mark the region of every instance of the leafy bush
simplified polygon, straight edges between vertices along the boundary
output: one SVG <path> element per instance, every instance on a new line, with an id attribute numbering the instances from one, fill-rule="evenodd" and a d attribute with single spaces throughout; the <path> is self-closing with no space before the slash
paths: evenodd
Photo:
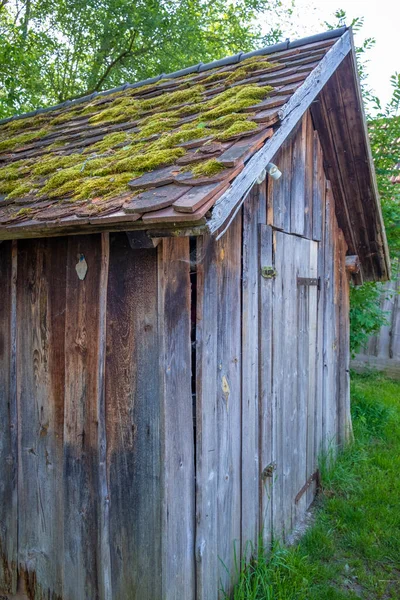
<path id="1" fill-rule="evenodd" d="M 372 283 L 365 283 L 362 287 L 351 286 L 350 299 L 350 347 L 353 357 L 367 342 L 371 335 L 378 332 L 381 327 L 387 323 L 387 313 L 382 309 L 381 304 L 383 289 L 382 284 Z"/>

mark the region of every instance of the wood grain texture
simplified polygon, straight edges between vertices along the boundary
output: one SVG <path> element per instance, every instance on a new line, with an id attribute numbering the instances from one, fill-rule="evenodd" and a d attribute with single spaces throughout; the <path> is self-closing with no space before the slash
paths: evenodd
<path id="1" fill-rule="evenodd" d="M 194 443 L 191 385 L 190 308 L 189 239 L 167 240 L 160 244 L 160 254 L 159 309 L 162 343 L 160 357 L 160 366 L 162 374 L 162 397 L 161 420 L 163 479 L 162 517 L 163 541 L 162 558 L 163 582 L 162 597 L 168 600 L 193 599 L 195 595 L 195 562 L 194 558 L 195 514 Z"/>
<path id="2" fill-rule="evenodd" d="M 307 418 L 306 429 L 307 433 L 306 450 L 306 482 L 314 474 L 318 467 L 318 452 L 315 445 L 316 439 L 316 429 L 317 385 L 317 370 L 318 364 L 317 360 L 318 342 L 318 286 L 310 286 L 308 290 L 309 299 L 308 316 L 308 381 L 306 382 L 307 404 Z M 308 277 L 314 278 L 318 278 L 318 257 L 319 245 L 315 242 L 309 242 L 309 260 Z M 306 508 L 308 508 L 313 501 L 316 490 L 316 480 L 308 489 L 306 495 Z"/>
<path id="3" fill-rule="evenodd" d="M 310 112 L 308 109 L 304 117 L 306 122 L 305 129 L 305 143 L 306 147 L 305 152 L 305 172 L 304 215 L 304 236 L 309 239 L 313 239 L 313 198 L 314 176 L 313 170 L 314 168 L 314 130 Z"/>
<path id="4" fill-rule="evenodd" d="M 283 174 L 279 180 L 274 180 L 268 177 L 268 201 L 270 209 L 268 223 L 278 229 L 285 231 L 290 232 L 290 202 L 292 178 L 291 175 L 292 149 L 292 142 L 289 140 L 282 145 L 277 155 L 273 160 Z"/>
<path id="5" fill-rule="evenodd" d="M 219 567 L 219 587 L 229 591 L 236 574 L 234 556 L 240 554 L 241 536 L 240 516 L 241 512 L 241 439 L 238 433 L 241 429 L 241 253 L 242 219 L 239 214 L 226 234 L 218 243 L 216 251 L 218 256 L 217 273 L 218 282 L 217 291 L 218 312 L 217 327 L 217 399 L 218 465 L 217 479 L 218 483 L 218 523 L 217 527 Z"/>
<path id="6" fill-rule="evenodd" d="M 128 597 L 158 600 L 161 596 L 161 475 L 160 452 L 160 395 L 157 296 L 157 249 L 132 250 L 124 233 L 111 236 L 107 313 L 107 342 L 106 379 L 107 470 L 109 490 L 110 518 L 110 544 L 113 600 L 124 599 Z"/>
<path id="7" fill-rule="evenodd" d="M 66 240 L 62 238 L 52 241 L 26 241 L 18 243 L 17 314 L 17 385 L 19 425 L 18 528 L 19 563 L 24 574 L 28 593 L 36 599 L 63 597 L 65 591 L 63 554 L 60 550 L 64 532 L 63 511 L 63 470 L 64 364 L 65 294 L 66 270 Z"/>
<path id="8" fill-rule="evenodd" d="M 324 294 L 324 346 L 323 350 L 324 362 L 323 384 L 324 388 L 323 425 L 323 440 L 325 452 L 331 451 L 335 455 L 337 440 L 337 396 L 336 391 L 337 331 L 335 301 L 335 223 L 334 200 L 331 188 L 328 181 L 326 193 L 326 208 L 325 227 L 324 280 L 323 284 Z"/>
<path id="9" fill-rule="evenodd" d="M 323 163 L 323 158 L 322 149 L 320 144 L 318 132 L 314 130 L 313 135 L 313 170 L 312 193 L 312 240 L 321 241 L 322 237 L 322 224 L 323 204 L 325 188 L 325 177 Z"/>
<path id="10" fill-rule="evenodd" d="M 242 261 L 242 406 L 241 434 L 242 440 L 241 465 L 241 523 L 242 557 L 246 562 L 250 559 L 252 552 L 257 546 L 259 530 L 259 479 L 260 475 L 259 458 L 259 326 L 258 318 L 259 310 L 259 286 L 260 274 L 258 233 L 259 227 L 258 213 L 260 201 L 259 188 L 255 186 L 243 206 Z"/>
<path id="11" fill-rule="evenodd" d="M 101 568 L 98 559 L 98 549 L 101 543 L 101 516 L 99 508 L 99 440 L 98 435 L 100 384 L 98 374 L 101 339 L 100 316 L 100 303 L 103 260 L 100 235 L 69 238 L 67 260 L 66 315 L 65 354 L 65 389 L 66 399 L 64 413 L 64 553 L 65 570 L 64 595 L 68 599 L 87 597 L 99 598 L 102 587 L 99 577 Z M 83 255 L 89 268 L 83 282 L 78 278 L 75 268 L 77 263 Z"/>
<path id="12" fill-rule="evenodd" d="M 292 146 L 293 152 L 291 170 L 291 186 L 290 207 L 291 219 L 290 232 L 301 236 L 305 235 L 305 215 L 306 205 L 305 190 L 306 176 L 305 178 L 306 162 L 307 134 L 307 112 L 303 117 L 292 139 Z"/>
<path id="13" fill-rule="evenodd" d="M 349 275 L 346 269 L 346 257 L 347 245 L 341 231 L 339 235 L 340 253 L 340 292 L 339 315 L 339 329 L 340 335 L 339 346 L 339 387 L 338 391 L 339 405 L 339 423 L 338 442 L 343 446 L 347 443 L 352 440 L 352 426 L 350 408 L 350 324 L 349 320 L 350 312 L 350 296 Z"/>
<path id="14" fill-rule="evenodd" d="M 14 594 L 17 588 L 17 522 L 18 516 L 17 493 L 18 461 L 17 432 L 16 373 L 16 287 L 17 265 L 17 242 L 8 242 L 3 244 L 0 249 L 0 282 L 2 293 L 2 299 L 0 305 L 0 463 L 1 467 L 0 482 L 0 592 Z"/>
<path id="15" fill-rule="evenodd" d="M 218 521 L 221 517 L 218 510 L 218 445 L 217 400 L 218 396 L 217 385 L 217 334 L 215 326 L 218 319 L 217 288 L 217 266 L 216 243 L 211 237 L 200 237 L 197 243 L 197 298 L 196 321 L 196 576 L 197 600 L 209 599 L 214 600 L 218 598 L 220 564 L 218 554 Z"/>
<path id="16" fill-rule="evenodd" d="M 259 359 L 259 371 L 260 385 L 259 389 L 260 399 L 260 475 L 259 483 L 260 489 L 260 529 L 264 545 L 267 550 L 272 542 L 272 496 L 274 473 L 269 477 L 261 477 L 263 470 L 274 463 L 273 446 L 273 422 L 276 417 L 273 410 L 272 375 L 273 329 L 274 325 L 273 314 L 273 279 L 260 278 L 259 299 L 260 354 Z M 260 266 L 273 266 L 273 231 L 271 226 L 260 224 Z"/>

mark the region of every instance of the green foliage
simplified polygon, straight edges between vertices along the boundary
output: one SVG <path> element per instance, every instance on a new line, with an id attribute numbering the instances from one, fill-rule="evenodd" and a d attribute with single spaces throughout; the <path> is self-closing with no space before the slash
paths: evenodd
<path id="1" fill-rule="evenodd" d="M 361 286 L 351 286 L 350 305 L 350 322 L 351 326 L 350 333 L 350 348 L 353 356 L 367 343 L 370 336 L 379 331 L 380 327 L 386 323 L 386 313 L 382 310 L 381 303 L 383 288 L 382 284 L 372 282 L 368 282 Z"/>
<path id="2" fill-rule="evenodd" d="M 400 574 L 398 567 L 400 552 L 400 382 L 387 379 L 378 374 L 352 376 L 352 408 L 355 442 L 340 453 L 336 462 L 325 456 L 321 457 L 322 490 L 315 510 L 315 521 L 296 547 L 283 548 L 277 541 L 268 556 L 262 547 L 250 564 L 238 564 L 239 581 L 231 597 L 226 594 L 225 599 L 236 600 L 353 600 L 360 598 L 371 600 L 385 599 L 397 600 L 399 596 Z"/>
<path id="3" fill-rule="evenodd" d="M 128 0 L 34 0 L 9 0 L 0 4 L 0 118 L 40 106 L 54 104 L 71 98 L 153 76 L 163 72 L 167 73 L 197 62 L 206 62 L 240 51 L 248 51 L 258 46 L 278 40 L 280 32 L 275 30 L 263 37 L 258 22 L 268 14 L 285 12 L 279 0 L 156 0 L 143 0 L 133 3 Z"/>

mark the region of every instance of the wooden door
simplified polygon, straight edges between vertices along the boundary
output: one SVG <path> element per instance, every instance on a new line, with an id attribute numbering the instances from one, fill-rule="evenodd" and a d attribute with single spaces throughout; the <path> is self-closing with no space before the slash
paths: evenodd
<path id="1" fill-rule="evenodd" d="M 268 225 L 261 229 L 261 258 L 262 278 L 260 307 L 263 338 L 261 349 L 262 404 L 261 453 L 263 463 L 263 522 L 266 533 L 263 537 L 269 542 L 273 531 L 274 536 L 286 538 L 304 515 L 314 496 L 317 455 L 315 436 L 318 299 L 319 280 L 317 272 L 318 242 L 272 230 Z"/>

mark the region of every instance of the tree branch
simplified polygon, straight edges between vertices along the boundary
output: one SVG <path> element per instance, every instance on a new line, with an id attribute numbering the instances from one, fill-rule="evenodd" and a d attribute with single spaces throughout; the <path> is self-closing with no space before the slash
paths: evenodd
<path id="1" fill-rule="evenodd" d="M 125 50 L 118 56 L 109 63 L 105 70 L 105 71 L 96 84 L 91 92 L 88 92 L 89 94 L 95 91 L 99 91 L 99 89 L 110 73 L 115 66 L 132 53 L 132 49 L 135 42 L 137 36 L 137 32 L 135 30 L 131 36 L 128 48 Z"/>

